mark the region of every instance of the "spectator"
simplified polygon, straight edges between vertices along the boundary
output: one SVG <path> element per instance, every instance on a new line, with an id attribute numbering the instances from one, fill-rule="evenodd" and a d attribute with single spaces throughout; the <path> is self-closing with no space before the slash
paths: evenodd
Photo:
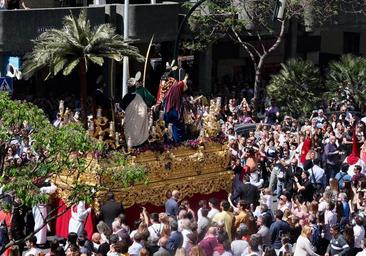
<path id="1" fill-rule="evenodd" d="M 203 250 L 205 253 L 205 255 L 212 255 L 213 253 L 213 249 L 218 245 L 217 236 L 217 231 L 216 227 L 210 227 L 208 230 L 206 235 L 202 241 L 200 241 L 199 245 Z"/>
<path id="2" fill-rule="evenodd" d="M 178 190 L 174 190 L 172 193 L 172 194 L 171 198 L 168 199 L 165 204 L 165 211 L 169 217 L 176 218 L 178 214 L 179 210 L 178 202 L 177 202 L 179 198 L 179 192 Z"/>
<path id="3" fill-rule="evenodd" d="M 278 250 L 280 249 L 282 245 L 281 240 L 281 236 L 282 236 L 289 233 L 290 227 L 288 223 L 282 220 L 283 216 L 283 212 L 280 210 L 276 210 L 275 213 L 275 222 L 273 223 L 272 224 L 270 228 L 271 239 L 271 243 L 272 247 Z"/>
<path id="4" fill-rule="evenodd" d="M 336 138 L 335 136 L 331 136 L 329 140 L 329 143 L 326 144 L 324 148 L 324 153 L 326 164 L 326 173 L 327 179 L 329 182 L 330 178 L 334 178 L 339 169 L 339 157 L 341 153 L 338 149 L 337 145 L 336 144 Z"/>
<path id="5" fill-rule="evenodd" d="M 25 254 L 25 256 L 38 255 L 39 251 L 39 250 L 36 245 L 37 241 L 37 238 L 33 236 L 29 238 L 26 242 L 26 244 L 29 249 Z"/>
<path id="6" fill-rule="evenodd" d="M 344 188 L 344 182 L 347 181 L 351 181 L 352 179 L 352 178 L 347 172 L 349 168 L 349 165 L 347 164 L 343 164 L 341 168 L 339 173 L 336 174 L 335 178 L 338 182 L 339 189 L 343 190 Z"/>
<path id="7" fill-rule="evenodd" d="M 249 241 L 249 243 L 248 252 L 243 253 L 242 256 L 246 255 L 251 256 L 260 256 L 260 238 L 256 235 L 252 235 Z"/>
<path id="8" fill-rule="evenodd" d="M 216 214 L 220 212 L 218 209 L 218 200 L 214 198 L 210 198 L 209 200 L 209 204 L 210 210 L 207 217 L 212 220 Z"/>
<path id="9" fill-rule="evenodd" d="M 168 237 L 167 237 L 164 236 L 159 239 L 159 246 L 160 244 L 158 251 L 157 251 L 152 255 L 157 256 L 170 256 L 171 254 L 169 250 L 168 250 L 166 246 L 167 246 L 168 242 Z"/>
<path id="10" fill-rule="evenodd" d="M 310 240 L 312 234 L 312 230 L 311 227 L 306 225 L 306 226 L 303 227 L 301 234 L 298 238 L 296 242 L 295 252 L 294 253 L 295 255 L 312 256 L 318 256 L 312 246 Z"/>
<path id="11" fill-rule="evenodd" d="M 334 213 L 335 205 L 331 200 L 328 204 L 328 206 L 324 214 L 324 238 L 328 240 L 329 241 L 332 239 L 331 228 L 333 226 L 337 223 L 337 216 L 335 212 Z"/>
<path id="12" fill-rule="evenodd" d="M 362 251 L 362 243 L 365 237 L 365 229 L 363 225 L 364 225 L 364 218 L 358 215 L 357 215 L 354 220 L 355 220 L 355 224 L 353 228 L 354 236 L 354 253 L 356 254 Z"/>
<path id="13" fill-rule="evenodd" d="M 198 236 L 199 240 L 202 240 L 204 237 L 208 229 L 211 222 L 209 218 L 207 217 L 208 213 L 209 210 L 207 208 L 203 208 L 201 211 L 201 216 L 198 221 L 197 226 L 198 226 L 197 233 L 198 231 Z"/>
<path id="14" fill-rule="evenodd" d="M 257 235 L 261 237 L 262 243 L 264 248 L 267 248 L 271 246 L 271 236 L 270 229 L 264 224 L 266 223 L 264 219 L 265 219 L 265 216 L 259 216 L 257 219 L 257 225 L 259 228 Z"/>
<path id="15" fill-rule="evenodd" d="M 330 231 L 332 235 L 332 237 L 326 253 L 325 256 L 348 255 L 350 248 L 343 236 L 340 233 L 340 228 L 338 224 L 336 224 L 331 227 Z"/>
<path id="16" fill-rule="evenodd" d="M 221 211 L 221 212 L 216 214 L 212 220 L 212 222 L 217 224 L 220 225 L 224 224 L 224 229 L 228 235 L 229 239 L 229 243 L 232 239 L 231 234 L 231 232 L 233 224 L 233 215 L 230 211 L 229 213 L 230 206 L 229 202 L 225 200 L 223 200 L 220 205 Z"/>
<path id="17" fill-rule="evenodd" d="M 144 248 L 143 243 L 142 245 L 142 240 L 143 238 L 141 234 L 137 232 L 134 236 L 133 239 L 133 243 L 128 249 L 128 254 L 132 256 L 139 256 L 140 254 L 141 249 Z"/>
<path id="18" fill-rule="evenodd" d="M 177 249 L 182 248 L 183 242 L 183 236 L 181 232 L 179 231 L 178 230 L 178 225 L 177 221 L 173 220 L 172 220 L 170 224 L 171 229 L 171 233 L 168 241 L 167 248 L 173 255 L 175 253 Z"/>
<path id="19" fill-rule="evenodd" d="M 235 233 L 235 241 L 234 239 L 231 243 L 231 252 L 232 252 L 234 256 L 240 256 L 243 252 L 247 250 L 248 244 L 248 242 L 244 240 L 242 240 L 242 232 L 239 230 L 238 229 Z"/>
<path id="20" fill-rule="evenodd" d="M 303 171 L 301 175 L 301 184 L 300 182 L 296 177 L 295 180 L 298 193 L 300 193 L 303 197 L 306 202 L 310 202 L 313 200 L 313 196 L 314 192 L 315 192 L 314 187 L 309 179 L 310 175 L 311 174 L 307 171 Z"/>
<path id="21" fill-rule="evenodd" d="M 218 239 L 217 237 L 218 242 L 217 246 L 213 249 L 213 256 L 233 256 L 232 252 L 231 251 L 230 243 L 227 239 L 227 235 L 225 232 L 221 232 L 220 234 L 219 232 Z"/>
<path id="22" fill-rule="evenodd" d="M 124 213 L 124 211 L 123 207 L 121 203 L 115 201 L 115 197 L 113 193 L 111 192 L 110 191 L 107 195 L 107 201 L 102 205 L 101 210 L 101 219 L 110 227 L 112 227 L 112 223 L 116 217 L 120 216 L 119 215 Z"/>

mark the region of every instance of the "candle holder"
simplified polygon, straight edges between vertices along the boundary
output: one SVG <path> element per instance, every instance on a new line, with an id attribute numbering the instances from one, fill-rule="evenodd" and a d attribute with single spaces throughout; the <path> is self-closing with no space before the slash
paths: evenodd
<path id="1" fill-rule="evenodd" d="M 89 116 L 88 119 L 88 131 L 91 136 L 99 140 L 104 142 L 109 148 L 116 149 L 121 147 L 122 141 L 122 137 L 120 132 L 116 132 L 116 123 L 113 121 L 109 121 L 107 117 L 102 116 L 102 110 L 98 108 L 96 118 L 93 118 L 93 116 Z M 117 114 L 117 118 L 121 118 L 119 116 L 119 114 Z"/>
<path id="2" fill-rule="evenodd" d="M 97 110 L 97 116 L 96 114 L 97 119 L 103 118 L 102 117 L 102 110 L 103 109 L 99 108 Z"/>
<path id="3" fill-rule="evenodd" d="M 61 100 L 59 102 L 59 113 L 62 117 L 64 114 L 64 108 L 65 110 L 64 106 L 64 102 L 65 101 Z"/>
<path id="4" fill-rule="evenodd" d="M 112 121 L 110 121 L 109 131 L 108 131 L 109 133 L 109 137 L 113 138 L 115 135 L 115 123 Z"/>

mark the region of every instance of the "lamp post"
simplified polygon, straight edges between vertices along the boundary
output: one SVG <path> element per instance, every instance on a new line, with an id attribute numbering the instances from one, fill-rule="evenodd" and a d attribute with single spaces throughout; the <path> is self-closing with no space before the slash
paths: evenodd
<path id="1" fill-rule="evenodd" d="M 129 60 L 127 56 L 123 57 L 123 68 L 122 87 L 122 99 L 127 93 L 127 84 L 129 73 Z M 128 30 L 129 28 L 128 24 L 129 18 L 129 0 L 125 0 L 124 5 L 124 28 L 123 37 L 124 41 L 127 41 L 129 36 Z"/>
<path id="2" fill-rule="evenodd" d="M 174 61 L 175 59 L 177 64 L 178 63 L 178 59 L 177 61 L 178 55 L 178 49 L 181 36 L 183 29 L 189 18 L 196 9 L 207 0 L 199 0 L 199 1 L 195 3 L 187 13 L 184 18 L 181 22 L 179 27 L 175 42 L 174 51 Z"/>
<path id="3" fill-rule="evenodd" d="M 278 20 L 283 20 L 285 12 L 286 4 L 287 0 L 277 0 L 276 3 L 275 9 L 274 10 L 272 19 L 273 21 Z"/>

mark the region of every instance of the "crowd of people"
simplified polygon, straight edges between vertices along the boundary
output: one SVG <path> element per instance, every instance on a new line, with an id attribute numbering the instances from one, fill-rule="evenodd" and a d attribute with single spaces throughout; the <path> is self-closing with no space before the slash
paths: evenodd
<path id="1" fill-rule="evenodd" d="M 172 66 L 161 79 L 156 102 L 139 83 L 138 74 L 129 83 L 129 91 L 120 103 L 120 110 L 125 113 L 124 131 L 127 142 L 134 147 L 142 146 L 149 139 L 151 126 L 149 108 L 158 113 L 154 118 L 164 120 L 171 133 L 171 140 L 178 143 L 185 139 L 202 135 L 202 131 L 193 129 L 204 125 L 204 117 L 210 113 L 210 104 L 215 104 L 215 114 L 221 135 L 225 135 L 231 159 L 229 167 L 234 175 L 232 190 L 226 199 L 221 201 L 216 198 L 198 202 L 198 211 L 193 210 L 189 204 L 197 203 L 181 200 L 179 191 L 173 190 L 165 205 L 165 211 L 150 213 L 143 207 L 139 216 L 124 216 L 123 210 L 111 195 L 96 227 L 98 231 L 91 236 L 83 228 L 90 211 L 85 206 L 74 208 L 69 223 L 69 235 L 65 245 L 60 245 L 58 240 L 52 241 L 46 255 L 193 255 L 218 256 L 243 255 L 311 255 L 366 255 L 365 226 L 366 159 L 365 120 L 353 112 L 349 102 L 338 105 L 336 111 L 329 114 L 329 109 L 320 108 L 306 115 L 309 119 L 301 120 L 281 113 L 281 109 L 273 100 L 262 118 L 254 112 L 249 99 L 236 97 L 235 93 L 220 100 L 209 101 L 204 97 L 193 97 L 187 94 L 189 83 L 187 77 L 181 81 L 176 81 L 169 76 Z M 48 152 L 36 155 L 30 146 L 32 129 L 29 124 L 24 123 L 13 130 L 14 137 L 7 149 L 5 165 L 20 165 L 30 161 L 36 161 Z M 77 109 L 74 114 L 67 106 L 74 106 L 74 99 L 66 100 L 52 111 L 59 114 L 53 124 L 58 127 L 70 122 L 80 122 Z M 37 247 L 38 238 L 32 236 L 27 240 L 28 256 L 43 254 Z M 136 220 L 133 227 L 127 225 L 126 218 Z M 250 124 L 247 129 L 237 129 L 243 124 Z M 133 128 L 137 122 L 139 129 Z"/>
<path id="2" fill-rule="evenodd" d="M 225 123 L 223 129 L 229 140 L 229 148 L 232 158 L 231 167 L 236 175 L 233 186 L 233 193 L 230 199 L 235 213 L 234 205 L 245 202 L 244 211 L 266 225 L 266 232 L 258 234 L 262 239 L 262 250 L 267 256 L 269 248 L 273 248 L 277 255 L 363 255 L 365 233 L 364 228 L 364 196 L 366 182 L 365 173 L 365 121 L 349 111 L 350 107 L 346 104 L 340 105 L 339 111 L 327 117 L 322 108 L 309 114 L 310 118 L 305 120 L 303 124 L 289 116 L 284 116 L 283 121 L 279 122 L 281 114 L 280 109 L 274 103 L 267 109 L 265 122 L 258 124 L 256 131 L 248 131 L 246 135 L 235 134 L 234 129 L 237 123 L 240 123 L 239 117 L 248 112 L 246 104 L 235 105 L 235 98 L 229 102 Z"/>
<path id="3" fill-rule="evenodd" d="M 230 167 L 234 172 L 233 188 L 227 199 L 220 201 L 215 198 L 198 202 L 199 207 L 198 211 L 194 211 L 187 200 L 180 200 L 179 191 L 173 191 L 170 198 L 166 201 L 164 212 L 148 213 L 147 209 L 143 207 L 139 217 L 124 215 L 122 209 L 116 210 L 109 209 L 108 220 L 104 220 L 97 225 L 97 231 L 90 240 L 82 229 L 69 233 L 66 245 L 62 246 L 56 241 L 51 243 L 51 248 L 47 255 L 208 255 L 331 255 L 366 255 L 365 227 L 365 194 L 366 190 L 365 161 L 366 154 L 365 127 L 363 120 L 350 112 L 348 106 L 342 105 L 339 112 L 328 116 L 322 108 L 309 114 L 310 118 L 301 122 L 289 116 L 281 117 L 280 108 L 273 103 L 267 110 L 266 119 L 256 125 L 256 129 L 244 131 L 241 135 L 234 131 L 239 124 L 257 122 L 247 101 L 231 98 L 219 114 L 222 131 L 227 137 L 231 160 Z M 30 249 L 27 255 L 39 255 L 35 238 L 31 237 L 27 243 Z M 133 228 L 127 225 L 126 218 L 136 219 Z"/>

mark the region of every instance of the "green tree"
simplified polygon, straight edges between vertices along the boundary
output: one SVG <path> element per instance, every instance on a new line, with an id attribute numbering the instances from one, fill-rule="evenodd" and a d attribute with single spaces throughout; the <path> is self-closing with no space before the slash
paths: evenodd
<path id="1" fill-rule="evenodd" d="M 64 17 L 62 29 L 52 29 L 41 34 L 38 38 L 34 40 L 34 47 L 32 51 L 26 55 L 22 70 L 25 78 L 28 78 L 41 69 L 48 67 L 49 71 L 48 75 L 46 79 L 56 75 L 61 71 L 65 76 L 69 75 L 77 66 L 80 80 L 80 90 L 81 116 L 86 126 L 86 114 L 87 82 L 86 73 L 88 69 L 89 62 L 102 66 L 105 58 L 114 60 L 120 62 L 124 56 L 128 56 L 139 61 L 143 61 L 144 57 L 140 55 L 137 48 L 128 44 L 123 39 L 121 35 L 115 33 L 115 29 L 109 24 L 103 24 L 96 27 L 92 28 L 88 19 L 86 11 L 82 10 L 78 18 L 71 14 Z"/>
<path id="2" fill-rule="evenodd" d="M 278 105 L 281 106 L 281 112 L 296 117 L 304 117 L 310 113 L 322 100 L 322 93 L 324 89 L 321 82 L 318 68 L 314 66 L 312 62 L 299 59 L 290 59 L 285 64 L 281 64 L 282 68 L 279 74 L 273 76 L 267 88 L 268 94 L 272 100 L 275 100 Z"/>
<path id="3" fill-rule="evenodd" d="M 330 63 L 329 68 L 329 73 L 327 77 L 327 84 L 330 89 L 330 97 L 337 99 L 338 102 L 342 102 L 348 99 L 358 110 L 362 110 L 365 104 L 366 100 L 366 57 L 359 57 L 351 55 L 343 55 L 339 61 L 335 61 Z"/>
<path id="4" fill-rule="evenodd" d="M 40 185 L 44 179 L 61 180 L 66 176 L 70 178 L 60 188 L 67 196 L 66 200 L 69 206 L 82 200 L 88 203 L 92 203 L 97 192 L 104 192 L 111 188 L 127 187 L 137 182 L 144 182 L 147 178 L 145 169 L 140 166 L 129 165 L 124 156 L 117 152 L 108 152 L 103 142 L 90 137 L 80 125 L 72 123 L 60 128 L 56 128 L 50 124 L 42 110 L 29 103 L 11 100 L 7 94 L 0 92 L 0 185 L 2 193 L 9 194 L 13 203 L 1 205 L 13 213 L 21 206 L 31 207 L 48 201 L 48 195 L 41 193 Z M 10 147 L 14 149 L 14 140 L 23 143 L 31 140 L 30 151 L 33 156 L 27 161 L 19 162 L 7 153 Z M 45 218 L 43 226 L 65 212 L 61 212 L 58 216 L 54 214 L 57 209 L 53 208 Z M 26 238 L 11 237 L 11 241 L 5 248 L 23 242 Z M 91 177 L 94 182 L 87 182 L 85 177 Z M 103 182 L 107 177 L 112 177 L 107 183 Z M 37 233 L 40 229 L 31 233 L 28 237 Z"/>
<path id="5" fill-rule="evenodd" d="M 254 85 L 255 101 L 258 104 L 261 84 L 262 69 L 267 57 L 271 55 L 279 46 L 283 40 L 285 33 L 291 21 L 295 21 L 303 24 L 306 31 L 309 31 L 323 24 L 332 20 L 340 11 L 340 7 L 345 0 L 334 0 L 322 1 L 308 0 L 296 1 L 290 0 L 284 1 L 262 0 L 207 0 L 201 6 L 192 16 L 189 21 L 191 30 L 193 31 L 193 39 L 184 43 L 184 47 L 193 50 L 198 50 L 203 51 L 208 46 L 222 39 L 228 38 L 237 43 L 247 52 L 251 59 L 255 73 Z M 275 4 L 286 2 L 284 14 L 282 15 L 278 11 L 279 5 Z M 197 1 L 190 1 L 189 7 Z M 351 6 L 353 1 L 347 1 Z"/>

